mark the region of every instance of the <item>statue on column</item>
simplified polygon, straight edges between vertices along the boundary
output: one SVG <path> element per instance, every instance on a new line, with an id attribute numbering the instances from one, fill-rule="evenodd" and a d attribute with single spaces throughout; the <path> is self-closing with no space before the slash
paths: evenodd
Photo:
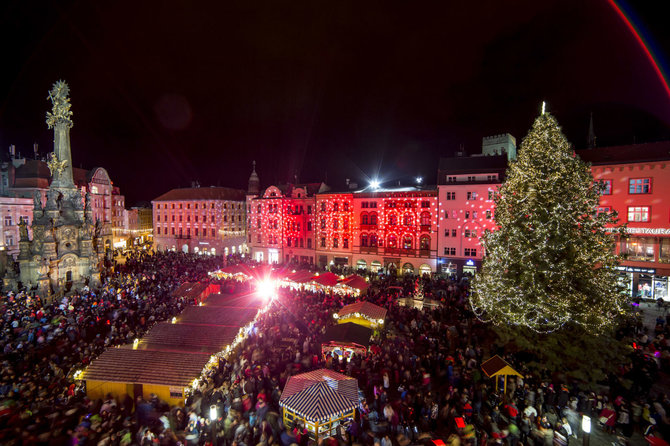
<path id="1" fill-rule="evenodd" d="M 36 190 L 34 194 L 34 209 L 37 210 L 42 210 L 42 201 L 41 192 L 38 190 Z"/>
<path id="2" fill-rule="evenodd" d="M 28 231 L 27 224 L 23 217 L 21 216 L 18 224 L 20 237 L 20 241 L 29 241 Z"/>

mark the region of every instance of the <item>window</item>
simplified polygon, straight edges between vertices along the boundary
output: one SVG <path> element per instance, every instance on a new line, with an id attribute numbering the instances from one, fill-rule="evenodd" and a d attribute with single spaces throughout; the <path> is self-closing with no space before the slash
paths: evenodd
<path id="1" fill-rule="evenodd" d="M 425 226 L 429 226 L 430 224 L 430 213 L 428 212 L 422 212 L 420 216 L 420 225 Z"/>
<path id="2" fill-rule="evenodd" d="M 300 247 L 303 248 L 304 246 L 304 240 L 305 239 L 301 238 L 299 240 Z"/>
<path id="3" fill-rule="evenodd" d="M 478 217 L 478 212 L 476 211 L 472 211 L 472 218 L 475 219 Z"/>
<path id="4" fill-rule="evenodd" d="M 456 199 L 456 195 L 455 192 L 446 192 L 446 200 L 454 200 Z"/>
<path id="5" fill-rule="evenodd" d="M 467 181 L 476 181 L 476 176 L 468 176 L 467 179 Z"/>
<path id="6" fill-rule="evenodd" d="M 467 200 L 476 200 L 477 198 L 477 192 L 467 192 Z"/>
<path id="7" fill-rule="evenodd" d="M 650 237 L 630 237 L 621 240 L 621 253 L 625 255 L 629 260 L 650 261 L 654 261 L 654 238 Z"/>
<path id="8" fill-rule="evenodd" d="M 629 179 L 629 194 L 646 194 L 650 193 L 651 178 L 640 178 L 636 179 Z"/>
<path id="9" fill-rule="evenodd" d="M 467 209 L 464 213 L 464 217 L 465 219 L 469 219 L 470 217 L 470 211 L 467 211 Z"/>
<path id="10" fill-rule="evenodd" d="M 257 206 L 257 212 L 260 213 L 261 213 L 261 206 L 259 203 Z"/>
<path id="11" fill-rule="evenodd" d="M 486 210 L 485 213 L 486 219 L 490 219 L 492 218 L 492 214 L 491 210 Z"/>
<path id="12" fill-rule="evenodd" d="M 344 249 L 348 249 L 348 238 L 343 238 L 343 247 Z"/>
<path id="13" fill-rule="evenodd" d="M 196 214 L 194 217 L 194 221 L 197 222 L 198 222 L 198 217 Z"/>
<path id="14" fill-rule="evenodd" d="M 376 226 L 377 224 L 377 216 L 376 212 L 374 212 L 370 214 L 369 224 L 372 226 Z"/>
<path id="15" fill-rule="evenodd" d="M 5 216 L 4 221 L 5 226 L 11 226 L 12 224 L 12 217 L 10 216 Z"/>
<path id="16" fill-rule="evenodd" d="M 345 230 L 345 231 L 349 229 L 349 220 L 345 219 L 343 221 L 343 230 Z"/>
<path id="17" fill-rule="evenodd" d="M 207 221 L 207 216 L 205 215 L 203 215 L 203 220 L 202 218 L 203 223 L 206 223 Z"/>
<path id="18" fill-rule="evenodd" d="M 188 215 L 187 218 L 187 222 L 190 222 L 190 215 Z M 224 220 L 225 222 L 225 218 L 224 216 Z"/>
<path id="19" fill-rule="evenodd" d="M 457 235 L 457 229 L 452 229 L 451 232 L 452 237 L 456 237 Z"/>
<path id="20" fill-rule="evenodd" d="M 158 227 L 156 228 L 157 232 L 157 235 L 160 235 L 161 233 L 160 227 Z"/>
<path id="21" fill-rule="evenodd" d="M 312 207 L 313 206 L 309 205 L 307 207 L 307 214 L 310 215 L 311 215 L 312 211 Z"/>
<path id="22" fill-rule="evenodd" d="M 326 240 L 325 237 L 321 237 L 320 246 L 323 248 L 325 248 L 326 244 Z"/>
<path id="23" fill-rule="evenodd" d="M 395 235 L 391 235 L 388 237 L 387 246 L 390 248 L 396 248 L 397 246 L 397 239 Z"/>
<path id="24" fill-rule="evenodd" d="M 476 249 L 474 248 L 465 248 L 464 251 L 464 255 L 467 256 L 475 257 L 476 255 Z"/>
<path id="25" fill-rule="evenodd" d="M 361 213 L 361 225 L 368 225 L 368 215 L 367 213 L 363 213 L 362 215 Z"/>
<path id="26" fill-rule="evenodd" d="M 307 229 L 308 231 L 312 231 L 312 222 L 310 221 L 308 222 L 307 223 Z"/>
<path id="27" fill-rule="evenodd" d="M 606 180 L 602 180 L 601 183 L 603 187 L 602 195 L 611 195 L 612 191 L 612 180 L 608 179 Z"/>
<path id="28" fill-rule="evenodd" d="M 456 182 L 456 176 L 447 176 L 446 179 L 447 182 Z"/>
<path id="29" fill-rule="evenodd" d="M 333 210 L 334 212 L 338 212 L 339 210 L 339 203 L 335 202 L 333 205 Z"/>
<path id="30" fill-rule="evenodd" d="M 471 231 L 469 229 L 465 229 L 464 232 L 464 237 L 468 238 L 471 237 Z"/>
<path id="31" fill-rule="evenodd" d="M 370 208 L 377 208 L 377 202 L 370 202 Z"/>
<path id="32" fill-rule="evenodd" d="M 598 214 L 603 213 L 607 213 L 611 212 L 611 207 L 598 207 L 597 212 Z"/>
<path id="33" fill-rule="evenodd" d="M 197 227 L 194 229 L 194 233 L 195 237 L 198 237 L 199 233 L 199 229 Z"/>
<path id="34" fill-rule="evenodd" d="M 324 212 L 326 211 L 326 204 L 325 202 L 321 202 L 321 211 Z"/>
<path id="35" fill-rule="evenodd" d="M 347 202 L 343 203 L 343 209 L 344 211 L 348 211 L 349 209 L 349 204 L 350 203 Z"/>
<path id="36" fill-rule="evenodd" d="M 650 222 L 649 213 L 649 207 L 628 207 L 628 222 Z"/>
<path id="37" fill-rule="evenodd" d="M 410 202 L 405 202 L 404 204 L 404 208 L 413 208 L 413 204 Z"/>
<path id="38" fill-rule="evenodd" d="M 455 256 L 456 254 L 456 248 L 454 247 L 445 247 L 444 250 L 444 255 L 448 255 Z"/>
<path id="39" fill-rule="evenodd" d="M 403 225 L 406 226 L 412 226 L 413 224 L 413 218 L 411 214 L 407 213 L 406 212 L 403 216 Z"/>
<path id="40" fill-rule="evenodd" d="M 291 239 L 289 236 L 287 239 L 287 247 L 291 247 Z"/>
<path id="41" fill-rule="evenodd" d="M 311 248 L 310 249 L 312 248 L 311 244 L 312 246 L 311 238 L 308 238 L 307 241 L 307 248 Z"/>
<path id="42" fill-rule="evenodd" d="M 476 238 L 477 236 L 477 231 L 475 230 L 470 230 L 466 229 L 465 231 L 464 229 L 464 237 L 471 238 Z"/>
<path id="43" fill-rule="evenodd" d="M 173 226 L 171 229 L 171 235 L 175 235 L 175 229 Z"/>
<path id="44" fill-rule="evenodd" d="M 259 217 L 257 220 L 257 228 L 260 229 L 261 229 L 261 220 Z"/>
<path id="45" fill-rule="evenodd" d="M 390 201 L 392 202 L 387 202 L 386 205 L 387 208 L 396 208 L 397 204 L 395 201 Z"/>
<path id="46" fill-rule="evenodd" d="M 362 234 L 361 237 L 361 247 L 367 247 L 368 245 L 368 235 L 366 234 Z"/>
<path id="47" fill-rule="evenodd" d="M 445 229 L 444 231 L 444 235 L 445 237 L 449 237 L 450 235 L 450 231 L 449 229 Z"/>
<path id="48" fill-rule="evenodd" d="M 370 247 L 377 247 L 378 243 L 376 234 L 371 234 L 369 239 Z"/>
<path id="49" fill-rule="evenodd" d="M 262 243 L 262 239 L 261 234 L 258 234 L 257 237 L 257 243 L 260 244 Z"/>
<path id="50" fill-rule="evenodd" d="M 430 237 L 426 235 L 422 235 L 420 239 L 420 249 L 423 250 L 429 250 L 430 248 Z"/>
<path id="51" fill-rule="evenodd" d="M 388 218 L 388 224 L 389 226 L 393 226 L 397 224 L 397 219 L 396 215 L 390 215 Z"/>
<path id="52" fill-rule="evenodd" d="M 430 202 L 428 201 L 422 201 L 421 203 L 421 207 L 424 208 L 429 208 L 430 206 Z"/>
<path id="53" fill-rule="evenodd" d="M 333 238 L 333 248 L 338 248 L 339 246 L 339 242 L 338 238 Z"/>
<path id="54" fill-rule="evenodd" d="M 402 245 L 403 249 L 412 249 L 413 241 L 412 237 L 408 235 L 404 236 L 402 240 L 403 240 Z"/>
<path id="55" fill-rule="evenodd" d="M 444 210 L 444 218 L 448 219 L 449 217 L 450 219 L 450 211 L 448 210 Z"/>
<path id="56" fill-rule="evenodd" d="M 216 235 L 215 229 L 211 229 L 211 237 L 215 237 Z"/>
<path id="57" fill-rule="evenodd" d="M 497 179 L 497 175 L 487 175 L 487 181 L 491 182 L 492 181 L 496 181 Z"/>
<path id="58" fill-rule="evenodd" d="M 362 202 L 361 203 L 361 207 L 364 208 L 368 208 L 369 206 L 369 202 L 364 202 L 366 201 Z"/>
<path id="59" fill-rule="evenodd" d="M 333 224 L 333 228 L 334 230 L 338 230 L 339 228 L 339 221 L 338 219 L 334 219 Z"/>
<path id="60" fill-rule="evenodd" d="M 491 190 L 489 190 L 488 193 L 488 200 L 493 200 L 495 196 L 495 191 Z"/>
<path id="61" fill-rule="evenodd" d="M 210 206 L 211 209 L 214 209 L 215 206 L 213 202 L 212 202 Z"/>
<path id="62" fill-rule="evenodd" d="M 321 225 L 320 223 L 321 229 L 325 229 L 326 227 L 326 223 L 325 218 L 322 218 L 321 221 Z"/>
<path id="63" fill-rule="evenodd" d="M 11 235 L 6 235 L 5 237 L 5 241 L 8 246 L 13 246 L 14 244 L 13 236 Z"/>

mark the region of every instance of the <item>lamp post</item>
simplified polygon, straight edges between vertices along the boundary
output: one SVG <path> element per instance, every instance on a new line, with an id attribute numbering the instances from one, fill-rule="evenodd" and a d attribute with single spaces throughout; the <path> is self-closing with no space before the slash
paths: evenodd
<path id="1" fill-rule="evenodd" d="M 583 415 L 582 418 L 582 429 L 584 437 L 583 438 L 583 446 L 589 446 L 590 435 L 591 429 L 591 419 L 588 415 Z"/>
<path id="2" fill-rule="evenodd" d="M 217 406 L 215 405 L 211 405 L 210 407 L 210 411 L 209 415 L 210 419 L 211 434 L 212 440 L 212 445 L 216 446 L 217 442 L 217 438 L 216 434 L 217 434 L 215 425 L 218 417 L 217 410 Z"/>

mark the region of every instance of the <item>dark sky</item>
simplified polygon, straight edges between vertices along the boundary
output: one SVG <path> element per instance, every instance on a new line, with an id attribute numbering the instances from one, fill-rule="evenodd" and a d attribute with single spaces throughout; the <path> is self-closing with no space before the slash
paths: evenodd
<path id="1" fill-rule="evenodd" d="M 104 166 L 130 205 L 199 179 L 200 184 L 245 187 L 254 158 L 263 185 L 289 179 L 298 171 L 300 181 L 327 180 L 337 186 L 347 177 L 360 181 L 375 174 L 388 181 L 418 174 L 434 182 L 438 157 L 451 155 L 462 144 L 470 153 L 480 151 L 481 137 L 510 131 L 520 142 L 545 99 L 577 149 L 585 146 L 589 113 L 593 112 L 599 146 L 670 139 L 670 101 L 645 54 L 606 0 L 555 0 L 399 2 L 326 1 L 220 2 L 78 1 L 56 0 L 41 3 L 11 0 L 0 3 L 0 148 L 4 154 L 10 144 L 29 154 L 35 141 L 43 154 L 51 150 L 52 136 L 43 119 L 49 107 L 46 95 L 53 82 L 62 78 L 70 83 L 73 108 L 72 150 L 75 166 Z M 670 36 L 660 2 L 628 3 L 665 64 L 670 52 Z"/>

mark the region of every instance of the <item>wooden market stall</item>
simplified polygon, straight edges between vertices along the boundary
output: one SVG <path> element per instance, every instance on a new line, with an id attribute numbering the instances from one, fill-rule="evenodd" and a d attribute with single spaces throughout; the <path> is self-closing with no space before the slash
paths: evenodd
<path id="1" fill-rule="evenodd" d="M 321 369 L 289 377 L 281 396 L 279 403 L 282 409 L 283 424 L 290 430 L 296 423 L 304 425 L 312 439 L 318 443 L 320 439 L 335 436 L 338 426 L 354 419 L 356 411 L 359 406 L 358 384 L 356 379 L 327 369 Z"/>
<path id="2" fill-rule="evenodd" d="M 210 359 L 210 354 L 160 351 L 133 349 L 131 345 L 109 348 L 90 364 L 77 378 L 85 380 L 87 395 L 90 399 L 105 399 L 108 393 L 119 399 L 127 395 L 136 399 L 139 395 L 149 399 L 151 393 L 155 394 L 162 400 L 172 405 L 184 406 L 186 392 L 189 387 L 201 374 Z"/>
<path id="3" fill-rule="evenodd" d="M 349 360 L 353 354 L 365 355 L 368 350 L 373 332 L 372 329 L 352 322 L 342 323 L 327 328 L 321 344 L 322 355 L 324 356 L 329 353 L 338 355 L 339 359 L 345 359 Z"/>
<path id="4" fill-rule="evenodd" d="M 354 274 L 340 281 L 337 286 L 339 288 L 346 292 L 357 296 L 368 289 L 370 285 L 364 278 L 358 275 Z"/>
<path id="5" fill-rule="evenodd" d="M 503 390 L 506 395 L 507 376 L 518 376 L 524 378 L 520 373 L 513 369 L 511 365 L 497 355 L 495 355 L 483 363 L 482 363 L 481 367 L 487 377 L 495 379 L 495 388 L 497 393 L 499 386 L 500 377 L 504 378 Z"/>
<path id="6" fill-rule="evenodd" d="M 348 322 L 352 322 L 366 327 L 375 328 L 383 324 L 387 314 L 387 310 L 384 308 L 369 302 L 358 302 L 345 306 L 336 314 L 336 318 L 340 324 Z"/>
<path id="7" fill-rule="evenodd" d="M 337 285 L 339 280 L 339 276 L 331 272 L 326 272 L 313 277 L 312 282 L 317 285 L 330 290 Z"/>
<path id="8" fill-rule="evenodd" d="M 212 284 L 204 282 L 183 282 L 176 290 L 172 292 L 172 297 L 182 297 L 194 300 L 194 301 L 199 303 L 205 301 L 209 295 L 220 291 L 220 286 L 217 284 Z"/>

